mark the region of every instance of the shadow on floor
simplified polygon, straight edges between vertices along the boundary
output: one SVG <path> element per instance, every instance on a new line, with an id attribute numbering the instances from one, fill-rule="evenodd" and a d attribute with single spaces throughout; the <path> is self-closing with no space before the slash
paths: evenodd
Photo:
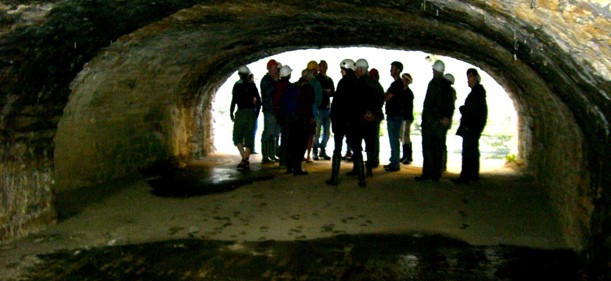
<path id="1" fill-rule="evenodd" d="M 323 239 L 304 241 L 275 241 L 245 242 L 206 240 L 176 240 L 145 244 L 64 251 L 37 256 L 42 260 L 27 272 L 26 280 L 388 280 L 580 280 L 576 254 L 568 250 L 544 250 L 521 247 L 499 246 L 478 247 L 456 240 L 436 235 L 346 235 Z"/>
<path id="2" fill-rule="evenodd" d="M 140 172 L 146 177 L 149 184 L 153 189 L 152 193 L 157 196 L 178 198 L 183 197 L 199 196 L 216 193 L 227 192 L 248 184 L 258 181 L 273 179 L 281 170 L 270 168 L 264 168 L 254 165 L 248 170 L 239 170 L 233 165 L 209 161 L 200 163 L 192 163 L 186 167 L 180 168 L 170 164 L 163 164 L 151 167 Z"/>
<path id="3" fill-rule="evenodd" d="M 141 180 L 141 177 L 128 176 L 100 184 L 89 186 L 67 191 L 57 193 L 55 203 L 59 221 L 65 220 L 79 213 L 88 206 L 111 196 L 135 182 Z"/>

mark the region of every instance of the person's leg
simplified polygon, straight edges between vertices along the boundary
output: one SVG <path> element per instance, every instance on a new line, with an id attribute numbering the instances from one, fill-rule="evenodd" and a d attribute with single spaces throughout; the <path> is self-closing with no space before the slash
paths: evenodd
<path id="1" fill-rule="evenodd" d="M 326 150 L 326 148 L 328 141 L 330 137 L 330 113 L 329 109 L 325 109 L 320 111 L 322 115 L 321 121 L 322 133 L 322 138 L 321 142 L 319 146 L 319 151 L 320 149 L 319 156 L 321 157 L 325 160 L 329 160 L 331 158 L 327 155 Z"/>
<path id="2" fill-rule="evenodd" d="M 313 139 L 313 143 L 311 146 L 313 149 L 313 159 L 315 160 L 319 160 L 319 150 L 320 146 L 321 130 L 321 119 L 322 111 L 318 109 L 318 113 L 315 117 L 315 127 Z"/>
<path id="3" fill-rule="evenodd" d="M 430 174 L 432 180 L 437 181 L 441 178 L 442 170 L 443 159 L 445 148 L 445 136 L 434 135 L 432 139 L 433 145 L 431 170 Z"/>
<path id="4" fill-rule="evenodd" d="M 307 153 L 306 162 L 312 162 L 311 154 L 313 146 L 313 140 L 314 136 L 310 134 L 309 134 L 303 139 L 306 139 L 307 149 Z"/>
<path id="5" fill-rule="evenodd" d="M 293 160 L 294 165 L 293 166 L 293 175 L 306 175 L 309 173 L 302 169 L 302 158 L 303 155 L 306 149 L 306 137 L 311 129 L 306 128 L 306 125 L 302 124 L 296 124 L 294 131 L 295 137 L 295 141 L 293 149 L 294 149 L 294 155 L 298 155 L 302 157 L 300 157 L 294 157 Z"/>
<path id="6" fill-rule="evenodd" d="M 432 134 L 429 129 L 423 128 L 421 132 L 422 132 L 422 148 L 423 162 L 422 175 L 416 178 L 416 180 L 427 180 L 431 178 L 432 166 L 433 149 Z"/>
<path id="7" fill-rule="evenodd" d="M 466 181 L 471 181 L 480 179 L 479 178 L 479 134 L 473 133 L 468 131 L 463 134 L 463 162 L 461 174 L 461 178 Z"/>
<path id="8" fill-rule="evenodd" d="M 391 117 L 389 116 L 386 121 L 390 147 L 391 151 L 390 162 L 389 164 L 385 166 L 385 169 L 391 171 L 396 171 L 400 170 L 399 159 L 400 152 L 399 135 L 402 121 L 402 117 Z"/>
<path id="9" fill-rule="evenodd" d="M 401 131 L 401 141 L 402 143 L 403 155 L 400 161 L 404 164 L 409 164 L 413 161 L 412 154 L 412 146 L 410 134 L 411 134 L 411 123 L 409 120 L 405 120 L 402 122 Z"/>
<path id="10" fill-rule="evenodd" d="M 369 136 L 372 138 L 371 140 L 373 144 L 372 159 L 372 163 L 371 167 L 374 168 L 378 167 L 379 165 L 380 138 L 379 136 L 380 134 L 380 127 L 381 121 L 375 121 L 373 125 L 374 125 L 372 134 Z"/>
<path id="11" fill-rule="evenodd" d="M 248 134 L 249 128 L 251 132 L 255 130 L 254 127 L 256 123 L 256 116 L 254 111 L 245 111 L 245 126 L 246 130 L 244 136 L 244 163 L 243 168 L 249 169 L 249 157 L 253 150 L 255 141 L 254 134 Z"/>
<path id="12" fill-rule="evenodd" d="M 264 126 L 261 138 L 261 145 L 262 163 L 273 163 L 274 161 L 270 156 L 271 145 L 271 141 L 273 138 L 273 128 L 275 121 L 273 117 L 273 113 L 263 113 L 264 122 Z"/>
<path id="13" fill-rule="evenodd" d="M 358 128 L 356 124 L 355 127 L 351 127 L 348 131 L 348 142 L 350 145 L 352 150 L 353 166 L 353 172 L 358 176 L 359 180 L 359 186 L 364 187 L 366 186 L 365 179 L 362 152 L 362 145 L 363 137 L 364 133 L 363 128 Z"/>
<path id="14" fill-rule="evenodd" d="M 326 181 L 326 184 L 336 186 L 339 184 L 339 173 L 341 162 L 341 157 L 342 147 L 344 140 L 345 132 L 345 128 L 338 125 L 333 124 L 334 140 L 335 147 L 334 148 L 332 160 L 332 170 L 330 179 Z"/>

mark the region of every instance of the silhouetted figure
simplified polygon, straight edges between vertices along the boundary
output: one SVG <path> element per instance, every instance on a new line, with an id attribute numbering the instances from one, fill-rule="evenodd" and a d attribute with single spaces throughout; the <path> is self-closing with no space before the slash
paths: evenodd
<path id="1" fill-rule="evenodd" d="M 262 78 L 260 83 L 262 104 L 262 109 L 264 121 L 263 133 L 261 137 L 262 163 L 274 163 L 276 160 L 276 149 L 278 138 L 280 135 L 280 127 L 277 122 L 273 104 L 273 97 L 275 86 L 279 78 L 279 70 L 277 61 L 272 59 L 273 60 L 268 61 L 267 66 L 268 73 Z"/>
<path id="2" fill-rule="evenodd" d="M 234 85 L 232 92 L 232 99 L 230 109 L 230 115 L 231 119 L 234 123 L 233 130 L 233 141 L 240 153 L 242 159 L 238 167 L 242 169 L 249 169 L 249 159 L 254 143 L 254 135 L 252 134 L 255 126 L 258 112 L 261 106 L 261 99 L 258 91 L 253 81 L 249 79 L 250 71 L 246 66 L 241 66 L 238 71 L 239 79 Z M 237 105 L 237 110 L 234 116 L 234 111 Z"/>
<path id="3" fill-rule="evenodd" d="M 293 173 L 293 175 L 307 175 L 309 172 L 302 170 L 302 159 L 306 149 L 311 130 L 310 128 L 314 126 L 314 117 L 312 109 L 314 102 L 314 90 L 310 83 L 312 72 L 306 69 L 302 71 L 302 75 L 298 82 L 288 85 L 280 101 L 281 109 L 287 125 L 287 143 L 288 147 L 287 152 L 287 173 Z"/>
<path id="4" fill-rule="evenodd" d="M 471 91 L 467 97 L 464 105 L 459 108 L 462 115 L 460 125 L 456 133 L 463 138 L 462 155 L 462 167 L 460 176 L 452 181 L 456 183 L 463 183 L 467 184 L 472 181 L 479 181 L 479 169 L 480 165 L 479 160 L 480 155 L 479 150 L 479 139 L 487 121 L 487 115 L 486 92 L 484 88 L 480 83 L 481 79 L 476 69 L 470 68 L 467 72 L 467 80 Z"/>
<path id="5" fill-rule="evenodd" d="M 438 181 L 441 177 L 443 156 L 445 149 L 445 139 L 447 131 L 451 123 L 454 107 L 454 101 L 449 84 L 443 77 L 445 66 L 443 62 L 439 60 L 433 64 L 433 74 L 434 76 L 428 85 L 423 107 L 421 128 L 422 134 L 422 144 L 424 161 L 423 166 L 422 175 L 415 178 L 418 181 L 429 180 Z"/>
<path id="6" fill-rule="evenodd" d="M 406 100 L 404 86 L 400 76 L 403 69 L 403 64 L 397 61 L 391 62 L 390 74 L 394 80 L 387 90 L 384 97 L 387 129 L 391 153 L 389 161 L 389 164 L 384 166 L 385 170 L 391 172 L 400 171 L 400 161 L 399 157 L 400 153 L 400 140 L 399 142 L 402 122 L 403 124 L 405 105 Z"/>
<path id="7" fill-rule="evenodd" d="M 411 130 L 411 126 L 414 120 L 413 111 L 413 104 L 414 96 L 413 92 L 409 87 L 413 80 L 409 73 L 404 73 L 402 76 L 402 81 L 404 86 L 405 102 L 405 108 L 401 130 L 400 138 L 402 143 L 403 155 L 400 161 L 404 164 L 410 164 L 413 160 L 412 153 Z"/>
<path id="8" fill-rule="evenodd" d="M 330 115 L 331 99 L 335 92 L 335 87 L 334 82 L 327 74 L 328 65 L 326 61 L 322 60 L 318 63 L 319 72 L 316 77 L 320 83 L 323 91 L 322 102 L 318 107 L 317 125 L 314 140 L 314 160 L 322 159 L 323 160 L 329 160 L 331 159 L 326 152 L 326 148 L 330 135 Z"/>
<path id="9" fill-rule="evenodd" d="M 332 171 L 330 179 L 326 181 L 327 184 L 335 186 L 339 183 L 338 179 L 341 160 L 342 146 L 345 138 L 349 133 L 352 125 L 356 123 L 360 117 L 354 113 L 351 106 L 357 92 L 357 79 L 354 72 L 356 68 L 355 62 L 350 59 L 344 59 L 340 64 L 342 77 L 338 83 L 336 92 L 335 92 L 331 107 L 331 112 L 330 116 L 332 129 L 334 137 L 334 149 L 332 159 Z"/>

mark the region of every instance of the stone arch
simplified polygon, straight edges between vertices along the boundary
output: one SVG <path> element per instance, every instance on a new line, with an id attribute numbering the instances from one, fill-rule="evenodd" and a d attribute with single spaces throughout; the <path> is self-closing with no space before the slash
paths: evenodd
<path id="1" fill-rule="evenodd" d="M 575 69 L 573 59 L 555 46 L 548 36 L 537 29 L 536 23 L 528 24 L 531 15 L 513 18 L 502 12 L 486 12 L 476 5 L 443 4 L 434 0 L 416 4 L 367 6 L 332 2 L 316 9 L 296 4 L 263 3 L 251 4 L 241 3 L 238 9 L 232 3 L 197 5 L 122 37 L 88 63 L 71 85 L 72 93 L 59 124 L 55 140 L 55 176 L 58 189 L 62 190 L 115 178 L 169 157 L 185 159 L 206 153 L 210 148 L 210 128 L 199 113 L 207 114 L 214 92 L 238 66 L 281 51 L 308 48 L 358 46 L 427 51 L 453 57 L 474 64 L 485 70 L 506 87 L 514 100 L 520 117 L 520 150 L 530 172 L 549 193 L 555 207 L 563 220 L 567 241 L 576 249 L 583 247 L 590 231 L 590 219 L 594 212 L 595 205 L 583 196 L 592 188 L 589 167 L 599 167 L 590 154 L 601 144 L 587 142 L 588 136 L 608 124 L 598 123 L 590 127 L 585 126 L 588 118 L 599 120 L 597 112 L 586 109 L 592 104 L 579 95 L 586 90 L 597 91 L 570 70 L 581 69 L 578 75 L 587 76 L 589 66 Z"/>

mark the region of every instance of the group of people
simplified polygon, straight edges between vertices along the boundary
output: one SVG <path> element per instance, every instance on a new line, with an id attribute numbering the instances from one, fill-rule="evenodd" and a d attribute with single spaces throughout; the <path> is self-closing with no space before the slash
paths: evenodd
<path id="1" fill-rule="evenodd" d="M 233 141 L 242 156 L 238 169 L 249 169 L 249 158 L 254 146 L 254 132 L 259 112 L 263 112 L 264 126 L 261 139 L 262 161 L 265 164 L 278 162 L 280 167 L 286 167 L 286 174 L 301 175 L 309 174 L 302 167 L 302 161 L 323 160 L 332 160 L 331 176 L 325 183 L 334 186 L 338 185 L 342 148 L 345 141 L 351 152 L 353 168 L 349 175 L 357 176 L 359 186 L 366 187 L 366 176 L 373 176 L 372 170 L 379 166 L 379 134 L 381 121 L 386 119 L 391 153 L 389 164 L 383 166 L 386 171 L 395 172 L 400 170 L 400 163 L 407 164 L 412 163 L 412 146 L 410 136 L 410 128 L 413 121 L 413 105 L 414 95 L 409 86 L 412 82 L 410 73 L 402 73 L 404 65 L 396 60 L 390 64 L 390 75 L 394 80 L 385 92 L 379 82 L 379 72 L 375 69 L 369 70 L 369 63 L 364 59 L 344 59 L 340 64 L 342 77 L 335 88 L 334 82 L 327 74 L 327 61 L 310 61 L 295 84 L 289 81 L 293 70 L 287 65 L 283 65 L 272 59 L 267 64 L 268 71 L 261 80 L 261 96 L 252 78 L 252 73 L 245 65 L 238 69 L 239 80 L 233 87 L 230 114 L 233 124 Z M 422 145 L 424 162 L 421 176 L 414 178 L 418 181 L 430 180 L 439 181 L 447 154 L 445 143 L 455 107 L 456 93 L 453 88 L 454 78 L 451 74 L 444 74 L 445 64 L 438 59 L 433 65 L 433 77 L 428 85 L 422 113 Z M 463 137 L 463 164 L 460 176 L 452 181 L 456 183 L 467 183 L 479 180 L 479 138 L 487 120 L 486 96 L 477 70 L 472 68 L 467 71 L 467 80 L 471 91 L 460 110 L 462 117 L 457 134 Z M 326 147 L 332 131 L 335 147 L 331 157 L 327 154 Z M 367 162 L 363 158 L 363 150 L 366 154 Z M 400 158 L 401 147 L 404 154 Z"/>

